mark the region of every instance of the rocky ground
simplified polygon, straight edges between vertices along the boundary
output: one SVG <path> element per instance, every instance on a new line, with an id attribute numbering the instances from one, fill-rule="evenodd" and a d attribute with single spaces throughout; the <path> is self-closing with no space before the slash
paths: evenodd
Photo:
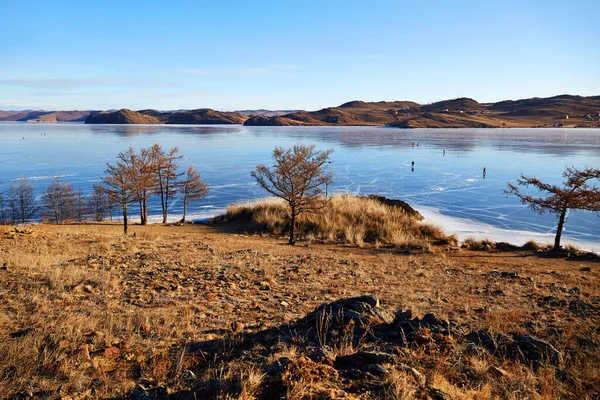
<path id="1" fill-rule="evenodd" d="M 585 259 L 571 260 L 528 251 L 477 251 L 440 247 L 428 254 L 409 254 L 388 249 L 312 243 L 290 246 L 282 239 L 227 233 L 200 225 L 133 227 L 136 236 L 121 237 L 118 225 L 0 227 L 0 394 L 7 398 L 255 398 L 427 398 L 438 399 L 461 398 L 598 398 L 600 391 L 600 262 Z"/>

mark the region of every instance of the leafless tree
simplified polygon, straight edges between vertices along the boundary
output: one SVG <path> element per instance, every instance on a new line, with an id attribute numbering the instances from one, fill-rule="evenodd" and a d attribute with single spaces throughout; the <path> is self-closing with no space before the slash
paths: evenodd
<path id="1" fill-rule="evenodd" d="M 553 250 L 557 251 L 561 249 L 560 242 L 564 224 L 567 218 L 567 210 L 573 209 L 600 213 L 600 186 L 596 186 L 600 183 L 600 169 L 588 168 L 578 169 L 574 167 L 567 167 L 563 173 L 564 180 L 562 185 L 553 185 L 543 182 L 537 178 L 522 175 L 517 181 L 518 185 L 526 187 L 533 187 L 539 192 L 547 193 L 546 197 L 537 197 L 524 193 L 515 185 L 508 183 L 508 187 L 504 192 L 508 195 L 514 195 L 520 198 L 521 202 L 529 207 L 535 212 L 541 214 L 548 212 L 558 217 L 558 222 Z"/>
<path id="2" fill-rule="evenodd" d="M 9 206 L 11 210 L 12 218 L 13 222 L 25 224 L 29 220 L 34 217 L 38 209 L 34 195 L 32 185 L 26 177 L 20 177 L 17 184 L 11 185 L 9 189 Z"/>
<path id="3" fill-rule="evenodd" d="M 289 207 L 290 227 L 289 244 L 295 244 L 295 228 L 297 216 L 304 212 L 313 212 L 324 207 L 326 202 L 322 195 L 322 186 L 330 184 L 332 180 L 332 175 L 328 170 L 329 158 L 334 150 L 317 151 L 314 144 L 310 145 L 297 144 L 291 149 L 286 150 L 280 147 L 275 147 L 272 154 L 275 164 L 270 168 L 260 164 L 251 174 L 257 181 L 261 187 L 271 194 L 286 201 Z"/>
<path id="4" fill-rule="evenodd" d="M 82 223 L 86 220 L 87 202 L 86 196 L 80 188 L 74 193 L 73 211 L 74 211 L 73 217 L 78 223 Z"/>
<path id="5" fill-rule="evenodd" d="M 179 165 L 179 161 L 184 157 L 178 154 L 178 148 L 174 147 L 166 154 L 160 145 L 156 144 L 151 147 L 154 163 L 153 170 L 156 177 L 157 191 L 161 200 L 161 206 L 163 219 L 162 223 L 167 223 L 168 217 L 169 200 L 173 199 L 177 191 L 177 179 L 184 174 L 177 172 Z"/>
<path id="6" fill-rule="evenodd" d="M 147 205 L 148 199 L 156 190 L 157 186 L 157 178 L 154 172 L 154 168 L 156 163 L 155 156 L 151 148 L 141 149 L 140 154 L 135 153 L 131 147 L 128 152 L 131 160 L 132 168 L 130 172 L 132 175 L 131 183 L 133 192 L 139 205 L 141 224 L 146 226 L 148 222 L 148 214 Z"/>
<path id="7" fill-rule="evenodd" d="M 200 173 L 190 164 L 186 170 L 184 179 L 180 183 L 181 192 L 183 195 L 183 215 L 182 222 L 185 222 L 188 202 L 194 200 L 199 200 L 205 198 L 209 191 L 209 185 L 202 181 Z"/>
<path id="8" fill-rule="evenodd" d="M 94 185 L 92 192 L 88 198 L 87 207 L 90 213 L 94 220 L 101 223 L 104 219 L 108 209 L 109 209 L 109 198 L 107 194 L 106 189 L 101 185 Z"/>
<path id="9" fill-rule="evenodd" d="M 74 209 L 75 195 L 71 186 L 68 182 L 61 182 L 60 177 L 55 177 L 41 196 L 43 215 L 46 218 L 52 223 L 57 224 L 63 224 L 69 220 L 73 219 Z"/>
<path id="10" fill-rule="evenodd" d="M 108 164 L 105 172 L 106 176 L 102 178 L 103 186 L 107 194 L 112 202 L 121 206 L 123 218 L 124 235 L 128 234 L 128 205 L 138 199 L 135 190 L 135 179 L 137 175 L 135 171 L 135 153 L 131 147 L 125 152 L 118 153 L 116 164 Z"/>

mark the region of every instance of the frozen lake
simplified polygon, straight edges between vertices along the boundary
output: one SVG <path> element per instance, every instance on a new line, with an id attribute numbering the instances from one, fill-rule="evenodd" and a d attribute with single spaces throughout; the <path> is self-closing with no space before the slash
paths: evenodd
<path id="1" fill-rule="evenodd" d="M 182 166 L 193 163 L 212 188 L 206 200 L 191 205 L 190 212 L 195 219 L 222 213 L 227 204 L 267 196 L 249 175 L 258 163 L 270 164 L 271 151 L 275 145 L 289 147 L 296 143 L 316 143 L 319 149 L 334 148 L 331 167 L 335 180 L 328 191 L 361 194 L 375 194 L 406 200 L 429 219 L 463 238 L 469 236 L 522 243 L 531 237 L 547 241 L 552 239 L 556 224 L 554 216 L 534 214 L 514 197 L 506 198 L 502 190 L 522 173 L 552 183 L 561 183 L 561 173 L 567 165 L 600 167 L 600 129 L 426 129 L 406 130 L 376 127 L 247 127 L 241 126 L 109 125 L 59 124 L 0 123 L 0 180 L 4 180 L 3 191 L 19 176 L 29 177 L 39 196 L 54 176 L 62 176 L 76 188 L 89 192 L 93 184 L 99 183 L 107 162 L 113 162 L 117 153 L 131 146 L 137 149 L 159 143 L 166 149 L 177 146 L 185 157 Z M 592 213 L 571 212 L 566 223 L 563 244 L 571 243 L 600 252 L 600 219 Z M 181 210 L 180 199 L 173 199 L 171 220 L 176 220 Z M 150 208 L 150 214 L 160 215 L 160 204 L 154 200 Z M 483 180 L 482 171 L 485 166 L 488 175 Z"/>

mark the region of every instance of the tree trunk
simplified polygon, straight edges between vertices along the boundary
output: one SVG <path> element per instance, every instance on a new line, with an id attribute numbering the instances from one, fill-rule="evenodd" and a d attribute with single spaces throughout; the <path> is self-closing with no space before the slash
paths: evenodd
<path id="1" fill-rule="evenodd" d="M 164 190 L 161 183 L 161 202 L 163 213 L 163 224 L 166 224 L 168 219 L 168 211 L 169 189 L 169 181 L 167 178 L 165 184 Z"/>
<path id="2" fill-rule="evenodd" d="M 143 210 L 143 203 L 141 199 L 139 200 L 138 200 L 140 215 L 140 222 L 143 226 L 144 223 Z"/>
<path id="3" fill-rule="evenodd" d="M 146 226 L 148 223 L 147 203 L 147 199 L 146 196 L 144 196 L 143 203 L 143 220 L 142 225 Z"/>
<path id="4" fill-rule="evenodd" d="M 294 245 L 295 243 L 295 236 L 294 238 L 295 230 L 295 226 L 296 212 L 295 207 L 292 207 L 291 210 L 291 225 L 289 243 L 290 245 Z"/>
<path id="5" fill-rule="evenodd" d="M 556 232 L 554 245 L 553 250 L 554 251 L 559 251 L 561 248 L 560 243 L 563 227 L 565 220 L 566 216 L 567 208 L 565 205 L 560 214 L 559 220 Z"/>
<path id="6" fill-rule="evenodd" d="M 183 214 L 182 223 L 185 223 L 187 207 L 187 194 L 184 195 L 183 204 Z"/>
<path id="7" fill-rule="evenodd" d="M 127 205 L 125 202 L 123 205 L 123 211 L 124 235 L 127 236 L 128 232 L 128 218 L 127 209 Z"/>

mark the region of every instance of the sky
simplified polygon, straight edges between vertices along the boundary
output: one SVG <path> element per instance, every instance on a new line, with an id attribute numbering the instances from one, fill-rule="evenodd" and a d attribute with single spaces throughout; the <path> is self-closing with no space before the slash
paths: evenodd
<path id="1" fill-rule="evenodd" d="M 211 107 L 218 110 L 259 109 L 320 109 L 353 100 L 376 101 L 410 100 L 422 103 L 467 96 L 483 102 L 563 94 L 600 95 L 600 0 L 440 1 L 364 0 L 276 1 L 90 0 L 0 0 L 0 110 L 34 109 L 61 110 L 86 109 L 151 108 L 167 110 Z"/>

